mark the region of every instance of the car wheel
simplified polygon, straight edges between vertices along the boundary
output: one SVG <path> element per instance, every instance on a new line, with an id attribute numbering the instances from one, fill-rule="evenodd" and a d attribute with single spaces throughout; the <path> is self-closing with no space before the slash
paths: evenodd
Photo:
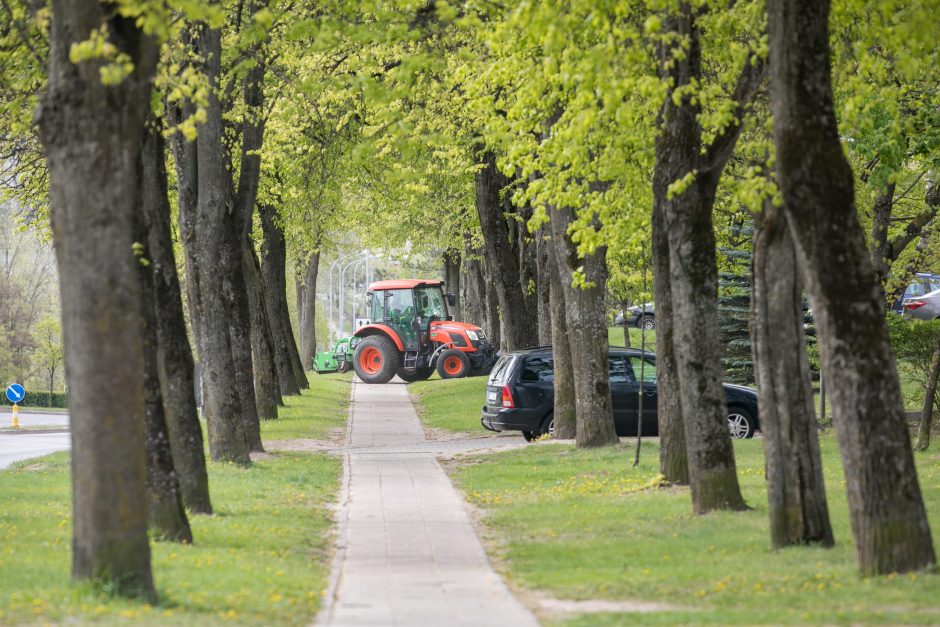
<path id="1" fill-rule="evenodd" d="M 542 423 L 541 428 L 541 434 L 549 434 L 554 440 L 555 428 L 554 417 L 553 413 L 549 413 L 545 418 Z"/>
<path id="2" fill-rule="evenodd" d="M 469 373 L 470 367 L 469 360 L 464 352 L 454 349 L 447 349 L 437 359 L 437 370 L 442 379 L 450 379 L 466 377 Z"/>
<path id="3" fill-rule="evenodd" d="M 401 358 L 396 346 L 390 338 L 382 335 L 375 335 L 364 338 L 357 346 L 354 358 L 354 368 L 359 378 L 366 383 L 377 384 L 386 383 L 392 379 L 400 366 Z"/>
<path id="4" fill-rule="evenodd" d="M 650 315 L 643 315 L 638 318 L 636 325 L 636 327 L 648 330 L 655 330 L 655 318 Z"/>
<path id="5" fill-rule="evenodd" d="M 741 408 L 729 408 L 728 413 L 728 424 L 732 439 L 738 439 L 751 438 L 754 434 L 755 421 L 752 415 L 748 411 Z"/>
<path id="6" fill-rule="evenodd" d="M 400 368 L 396 373 L 398 377 L 407 383 L 423 381 L 429 378 L 434 371 L 434 368 L 428 368 L 408 369 Z"/>

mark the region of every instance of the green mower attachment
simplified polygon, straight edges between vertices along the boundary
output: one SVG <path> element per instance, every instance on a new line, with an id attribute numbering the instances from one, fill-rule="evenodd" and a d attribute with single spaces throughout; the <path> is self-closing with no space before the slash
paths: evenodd
<path id="1" fill-rule="evenodd" d="M 360 338 L 356 337 L 339 339 L 332 351 L 323 351 L 316 354 L 314 361 L 314 370 L 319 374 L 324 374 L 338 372 L 343 373 L 352 369 L 354 350 Z"/>

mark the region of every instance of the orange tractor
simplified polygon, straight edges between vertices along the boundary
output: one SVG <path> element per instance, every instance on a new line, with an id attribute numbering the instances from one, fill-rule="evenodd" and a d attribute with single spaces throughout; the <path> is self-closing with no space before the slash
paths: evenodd
<path id="1" fill-rule="evenodd" d="M 407 382 L 426 380 L 436 368 L 442 378 L 456 378 L 489 373 L 496 360 L 496 349 L 488 341 L 482 329 L 474 324 L 454 321 L 448 313 L 448 305 L 455 305 L 455 295 L 444 293 L 442 280 L 380 280 L 369 286 L 369 307 L 371 323 L 361 327 L 354 334 L 359 340 L 354 353 L 353 366 L 360 379 L 367 383 L 386 383 L 396 375 Z"/>

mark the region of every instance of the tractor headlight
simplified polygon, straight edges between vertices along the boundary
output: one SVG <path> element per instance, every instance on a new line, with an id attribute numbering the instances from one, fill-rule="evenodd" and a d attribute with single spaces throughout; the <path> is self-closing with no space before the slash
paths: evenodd
<path id="1" fill-rule="evenodd" d="M 473 341 L 477 341 L 480 339 L 479 338 L 476 332 L 469 329 L 466 333 L 469 339 Z"/>

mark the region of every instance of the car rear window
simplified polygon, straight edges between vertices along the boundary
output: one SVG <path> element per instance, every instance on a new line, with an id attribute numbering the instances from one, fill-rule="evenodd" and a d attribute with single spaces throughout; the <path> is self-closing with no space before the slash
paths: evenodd
<path id="1" fill-rule="evenodd" d="M 489 379 L 489 383 L 493 385 L 501 385 L 505 383 L 505 379 L 511 370 L 511 366 L 517 356 L 513 354 L 504 354 L 498 359 L 491 372 Z"/>
<path id="2" fill-rule="evenodd" d="M 531 356 L 526 358 L 525 364 L 520 378 L 524 381 L 536 381 L 540 382 L 553 381 L 553 361 L 551 356 Z"/>

